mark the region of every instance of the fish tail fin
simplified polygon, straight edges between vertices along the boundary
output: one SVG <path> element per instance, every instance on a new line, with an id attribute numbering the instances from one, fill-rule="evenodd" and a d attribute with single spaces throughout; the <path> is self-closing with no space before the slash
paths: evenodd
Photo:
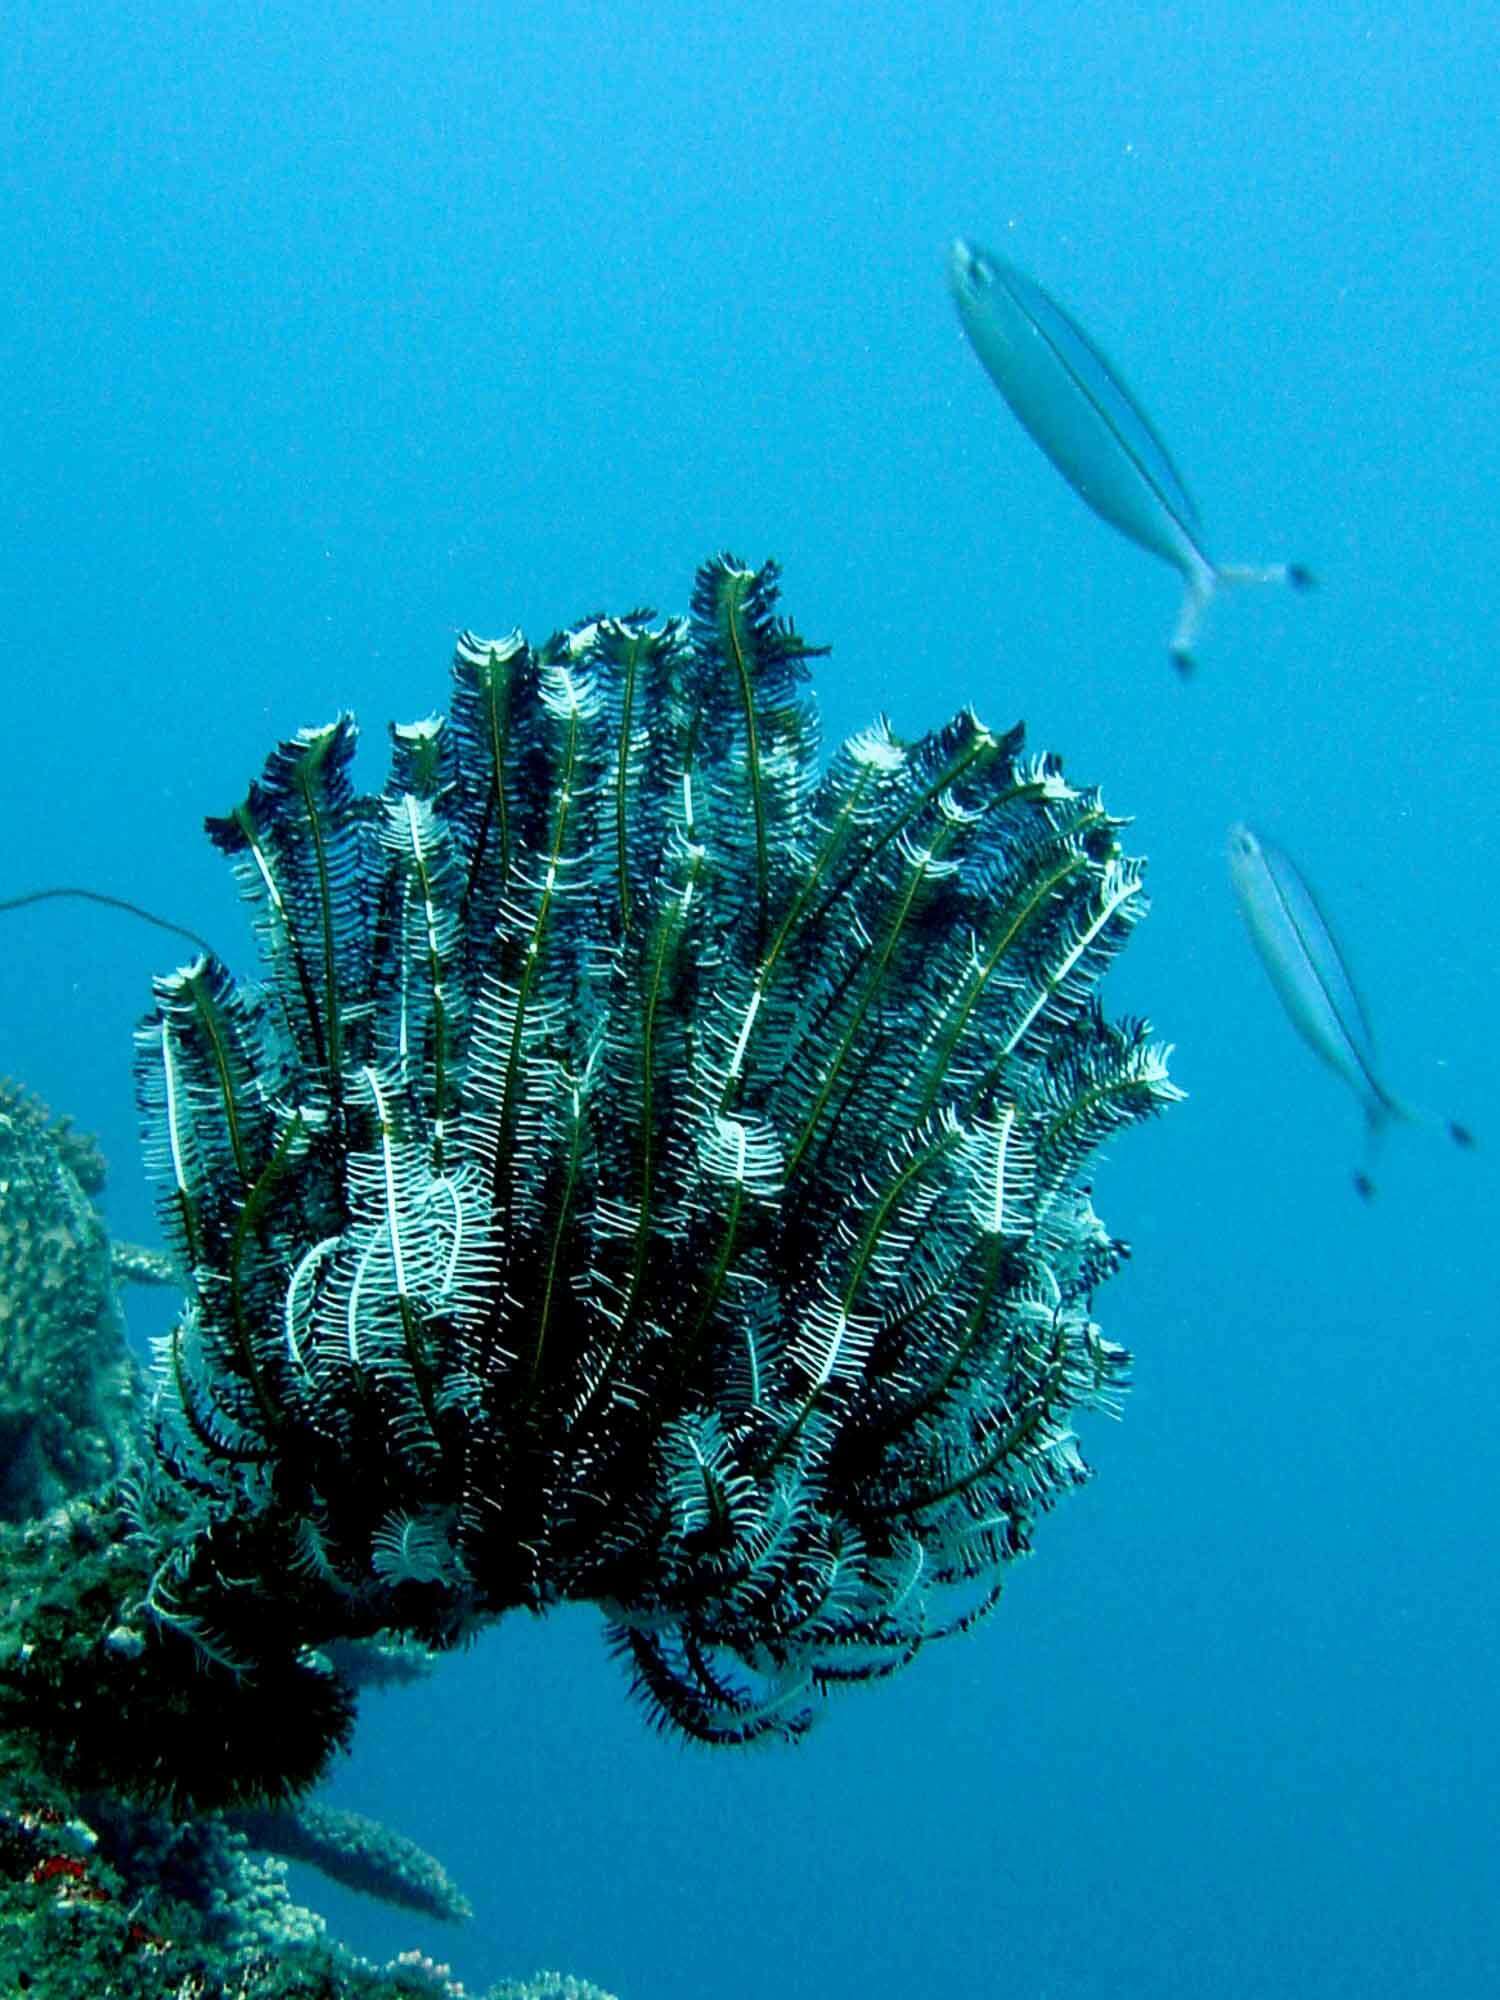
<path id="1" fill-rule="evenodd" d="M 1460 1121 L 1436 1116 L 1408 1104 L 1381 1088 L 1369 1101 L 1366 1108 L 1366 1145 L 1365 1164 L 1354 1173 L 1354 1186 L 1363 1199 L 1370 1200 L 1376 1192 L 1371 1170 L 1381 1137 L 1389 1124 L 1397 1122 L 1430 1128 L 1440 1125 L 1454 1145 L 1465 1151 L 1473 1151 L 1478 1144 L 1473 1131 Z"/>
<path id="2" fill-rule="evenodd" d="M 1187 572 L 1185 589 L 1169 650 L 1170 661 L 1182 677 L 1189 677 L 1195 668 L 1194 646 L 1208 605 L 1217 589 L 1264 585 L 1283 586 L 1303 592 L 1315 587 L 1316 579 L 1309 569 L 1298 563 L 1262 565 L 1212 563 L 1195 551 L 1193 565 Z"/>
<path id="3" fill-rule="evenodd" d="M 1228 564 L 1215 566 L 1215 581 L 1223 587 L 1270 585 L 1287 587 L 1302 592 L 1315 588 L 1318 580 L 1310 569 L 1300 563 L 1281 563 L 1266 565 Z"/>
<path id="4" fill-rule="evenodd" d="M 1399 1100 L 1378 1087 L 1365 1103 L 1365 1143 L 1364 1162 L 1354 1173 L 1353 1180 L 1356 1191 L 1366 1202 L 1372 1200 L 1376 1192 L 1373 1170 L 1377 1153 L 1385 1131 L 1392 1121 L 1409 1122 L 1415 1115 Z"/>
<path id="5" fill-rule="evenodd" d="M 1412 1106 L 1386 1092 L 1381 1092 L 1378 1114 L 1382 1124 L 1391 1119 L 1428 1128 L 1441 1128 L 1454 1145 L 1462 1150 L 1473 1151 L 1478 1144 L 1473 1130 L 1462 1122 L 1449 1116 Z"/>
<path id="6" fill-rule="evenodd" d="M 1189 678 L 1195 670 L 1194 646 L 1207 609 L 1219 580 L 1219 573 L 1205 562 L 1201 567 L 1196 566 L 1187 572 L 1184 592 L 1169 649 L 1169 659 L 1182 678 Z"/>
<path id="7" fill-rule="evenodd" d="M 1192 673 L 1194 667 L 1193 646 L 1207 606 L 1216 589 L 1263 585 L 1285 586 L 1302 592 L 1315 587 L 1316 578 L 1306 566 L 1296 563 L 1261 565 L 1239 564 L 1209 564 L 1205 559 L 1202 566 L 1190 570 L 1170 649 L 1172 663 L 1184 678 Z"/>

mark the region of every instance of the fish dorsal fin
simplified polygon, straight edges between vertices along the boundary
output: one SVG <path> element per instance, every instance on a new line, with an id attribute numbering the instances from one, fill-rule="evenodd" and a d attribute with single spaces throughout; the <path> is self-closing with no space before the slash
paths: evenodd
<path id="1" fill-rule="evenodd" d="M 1199 525 L 1198 509 L 1157 430 L 1102 351 L 1056 299 L 1012 263 L 990 254 L 998 281 L 1006 286 L 1016 304 L 1036 326 L 1082 393 L 1092 403 L 1121 446 L 1184 529 L 1196 535 Z"/>

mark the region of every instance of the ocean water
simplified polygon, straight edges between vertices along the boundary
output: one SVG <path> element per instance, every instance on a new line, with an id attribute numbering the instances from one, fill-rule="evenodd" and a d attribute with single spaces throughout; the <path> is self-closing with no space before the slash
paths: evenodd
<path id="1" fill-rule="evenodd" d="M 373 1699 L 327 1793 L 426 1843 L 469 1890 L 475 1921 L 451 1933 L 297 1878 L 351 1944 L 375 1954 L 419 1944 L 470 1982 L 560 1964 L 631 2000 L 1106 2000 L 1127 1996 L 1484 1996 L 1500 1990 L 1500 1646 L 1495 1027 L 1500 238 L 1497 12 L 1193 5 L 695 6 L 91 6 L 11 0 L 0 45 L 0 675 L 5 685 L 0 893 L 77 882 L 138 900 L 250 957 L 228 873 L 202 836 L 282 734 L 355 707 L 379 771 L 384 724 L 440 706 L 456 630 L 548 629 L 596 607 L 684 609 L 696 563 L 720 547 L 784 562 L 787 609 L 834 654 L 817 672 L 829 741 L 883 710 L 912 735 L 965 706 L 1029 731 L 1133 822 L 1155 900 L 1107 991 L 1174 1041 L 1186 1105 L 1112 1146 L 1095 1179 L 1100 1212 L 1137 1250 L 1097 1310 L 1137 1359 L 1124 1421 L 1084 1429 L 1096 1481 L 1047 1520 L 988 1625 L 833 1703 L 804 1747 L 708 1753 L 653 1736 L 586 1612 L 506 1623 L 420 1688 Z M 960 231 L 1012 255 L 1078 311 L 1159 422 L 1224 557 L 1305 560 L 1323 580 L 1315 597 L 1255 592 L 1216 605 L 1187 685 L 1166 664 L 1177 579 L 1090 516 L 1010 418 L 966 347 L 942 281 L 947 242 Z M 153 1239 L 130 1092 L 130 1034 L 171 942 L 102 911 L 57 905 L 5 917 L 0 934 L 0 1063 L 104 1139 L 116 1232 Z M 1358 1107 L 1293 1036 L 1237 922 L 1223 860 L 1228 823 L 1243 817 L 1278 837 L 1319 887 L 1371 1005 L 1393 1088 L 1475 1127 L 1472 1156 L 1419 1129 L 1393 1133 L 1371 1205 L 1354 1196 Z"/>

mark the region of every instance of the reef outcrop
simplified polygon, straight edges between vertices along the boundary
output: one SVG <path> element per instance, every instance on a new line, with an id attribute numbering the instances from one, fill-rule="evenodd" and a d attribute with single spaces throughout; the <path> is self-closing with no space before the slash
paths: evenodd
<path id="1" fill-rule="evenodd" d="M 12 1079 L 0 1077 L 0 1520 L 22 1521 L 101 1484 L 121 1469 L 131 1449 L 137 1385 L 121 1312 L 109 1242 L 94 1199 L 102 1187 L 105 1167 L 97 1146 Z"/>

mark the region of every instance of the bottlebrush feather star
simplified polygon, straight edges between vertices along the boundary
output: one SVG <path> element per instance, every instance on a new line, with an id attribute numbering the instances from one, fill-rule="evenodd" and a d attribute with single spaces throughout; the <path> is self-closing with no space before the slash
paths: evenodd
<path id="1" fill-rule="evenodd" d="M 137 1055 L 161 1202 L 191 1296 L 164 1349 L 154 1421 L 162 1491 L 193 1530 L 155 1576 L 149 1609 L 224 1666 L 250 1666 L 269 1626 L 304 1643 L 392 1628 L 448 1644 L 510 1607 L 594 1601 L 657 1717 L 709 1741 L 801 1732 L 832 1684 L 882 1675 L 991 1606 L 1040 1509 L 1085 1476 L 1069 1415 L 1118 1397 L 1128 1362 L 1091 1319 L 1091 1295 L 1124 1254 L 1096 1219 L 1081 1172 L 1101 1140 L 1176 1096 L 1145 1024 L 1105 1022 L 1095 987 L 1143 908 L 1142 878 L 1099 799 L 969 714 L 911 744 L 878 722 L 820 764 L 805 644 L 775 613 L 777 573 L 720 557 L 699 573 L 690 619 L 597 618 L 546 641 L 460 639 L 448 716 L 394 729 L 391 775 L 377 798 L 353 790 L 350 718 L 283 742 L 242 804 L 210 826 L 253 910 L 264 966 L 254 985 L 205 956 L 159 982 Z"/>

